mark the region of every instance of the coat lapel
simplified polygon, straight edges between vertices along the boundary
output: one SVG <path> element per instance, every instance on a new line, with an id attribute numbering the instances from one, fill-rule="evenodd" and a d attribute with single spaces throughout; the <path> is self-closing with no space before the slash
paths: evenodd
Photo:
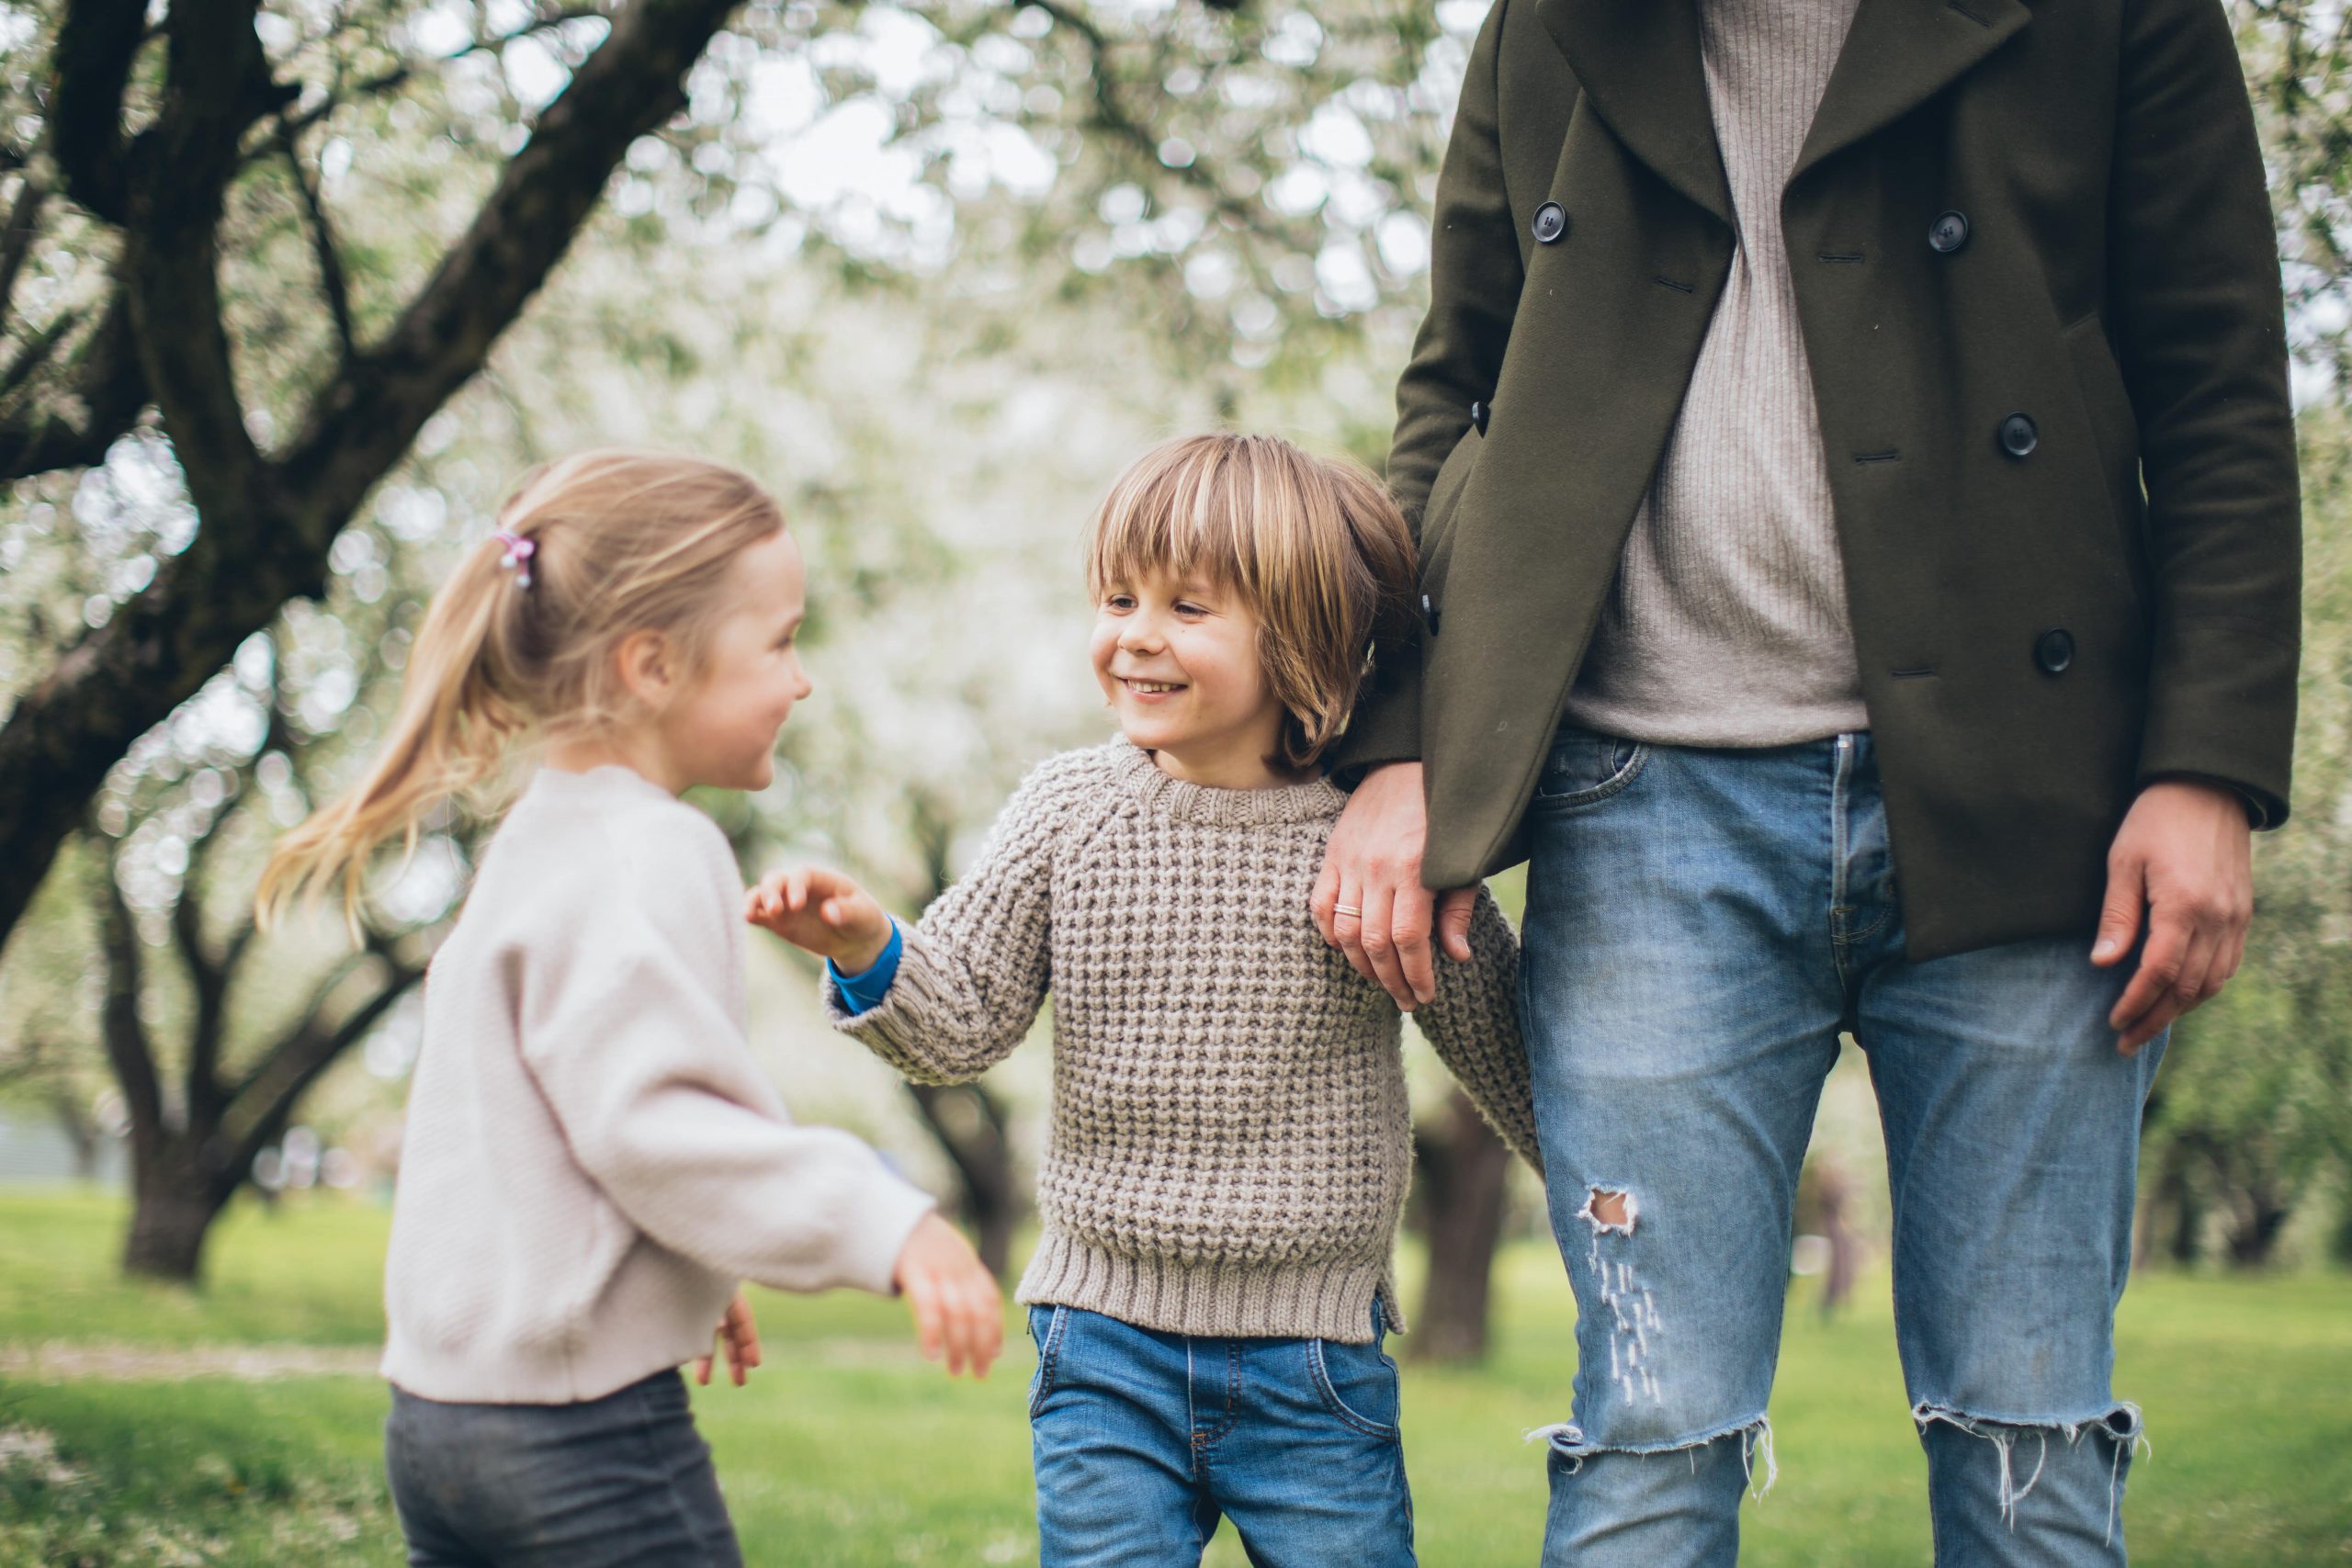
<path id="1" fill-rule="evenodd" d="M 1996 51 L 2032 18 L 2021 0 L 1860 0 L 1856 16 L 1790 180 L 1792 185 L 1810 168 L 1888 125 L 1928 100 Z"/>
<path id="2" fill-rule="evenodd" d="M 1610 129 L 1634 155 L 1685 197 L 1729 224 L 1732 208 L 1704 84 L 1695 0 L 1538 0 L 1537 14 L 1569 62 L 1578 86 Z"/>

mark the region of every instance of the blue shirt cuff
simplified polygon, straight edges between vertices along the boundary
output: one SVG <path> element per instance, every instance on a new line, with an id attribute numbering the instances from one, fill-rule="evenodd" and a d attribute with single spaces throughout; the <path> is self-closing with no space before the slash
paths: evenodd
<path id="1" fill-rule="evenodd" d="M 827 969 L 841 995 L 846 1010 L 854 1017 L 877 1006 L 887 998 L 898 971 L 903 949 L 901 931 L 894 917 L 890 919 L 891 931 L 887 945 L 872 965 L 855 976 L 845 975 L 828 958 Z"/>

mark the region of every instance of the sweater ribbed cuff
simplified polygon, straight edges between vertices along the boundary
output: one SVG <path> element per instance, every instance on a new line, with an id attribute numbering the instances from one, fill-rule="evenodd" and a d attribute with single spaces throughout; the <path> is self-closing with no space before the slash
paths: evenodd
<path id="1" fill-rule="evenodd" d="M 1372 1305 L 1380 1301 L 1389 1332 L 1406 1328 L 1385 1258 L 1274 1266 L 1222 1262 L 1188 1264 L 1162 1257 L 1140 1257 L 1112 1253 L 1048 1226 L 1015 1292 L 1020 1303 L 1064 1305 L 1097 1313 L 1139 1327 L 1203 1337 L 1319 1338 L 1357 1345 L 1373 1341 Z"/>

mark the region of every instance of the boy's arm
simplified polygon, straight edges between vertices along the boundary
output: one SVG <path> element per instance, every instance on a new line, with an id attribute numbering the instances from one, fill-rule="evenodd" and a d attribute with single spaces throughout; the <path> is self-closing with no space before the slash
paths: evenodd
<path id="1" fill-rule="evenodd" d="M 1539 1175 L 1544 1168 L 1536 1133 L 1532 1081 L 1516 1011 L 1519 942 L 1489 891 L 1479 887 L 1468 931 L 1473 958 L 1465 964 L 1444 960 L 1437 964 L 1437 998 L 1413 1014 L 1417 1024 L 1483 1116 Z"/>
<path id="2" fill-rule="evenodd" d="M 1049 979 L 1050 887 L 1053 843 L 1062 826 L 1071 793 L 1050 763 L 1015 792 L 970 871 L 930 907 L 913 929 L 899 928 L 874 967 L 847 982 L 829 964 L 822 995 L 830 1020 L 912 1081 L 937 1084 L 968 1081 L 1011 1053 L 1026 1035 L 1044 1000 Z"/>

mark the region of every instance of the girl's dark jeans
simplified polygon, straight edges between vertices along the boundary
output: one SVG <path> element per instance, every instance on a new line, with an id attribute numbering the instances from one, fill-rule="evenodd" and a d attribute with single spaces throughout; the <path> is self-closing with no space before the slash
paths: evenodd
<path id="1" fill-rule="evenodd" d="M 406 1537 L 412 1568 L 616 1568 L 659 1564 L 675 1568 L 740 1568 L 741 1558 L 706 1444 L 694 1426 L 684 1380 L 672 1369 L 591 1402 L 555 1405 L 454 1404 L 424 1399 L 395 1388 L 386 1428 L 386 1458 L 392 1495 Z"/>

